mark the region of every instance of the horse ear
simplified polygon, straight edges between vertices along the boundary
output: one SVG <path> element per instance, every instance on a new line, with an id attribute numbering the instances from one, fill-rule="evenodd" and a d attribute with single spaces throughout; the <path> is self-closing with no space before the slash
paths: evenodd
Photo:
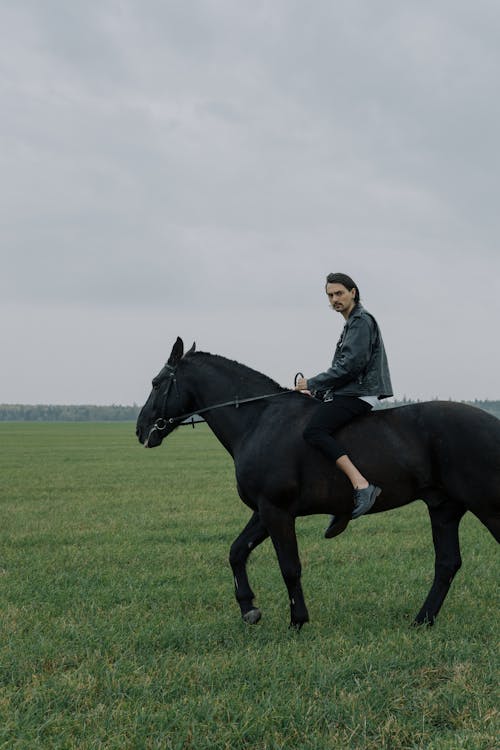
<path id="1" fill-rule="evenodd" d="M 194 353 L 196 349 L 196 345 L 194 341 L 192 345 L 192 346 L 186 354 L 186 355 Z"/>
<path id="2" fill-rule="evenodd" d="M 178 336 L 173 346 L 172 351 L 168 360 L 168 364 L 174 366 L 179 362 L 183 355 L 184 349 L 184 345 L 182 339 Z"/>

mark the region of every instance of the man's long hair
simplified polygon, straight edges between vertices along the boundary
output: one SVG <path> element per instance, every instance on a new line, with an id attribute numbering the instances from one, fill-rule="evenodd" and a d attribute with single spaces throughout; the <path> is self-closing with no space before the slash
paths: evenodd
<path id="1" fill-rule="evenodd" d="M 355 297 L 354 299 L 357 304 L 360 300 L 360 294 L 358 285 L 354 281 L 351 277 L 345 274 L 341 273 L 329 273 L 326 278 L 326 284 L 331 283 L 335 283 L 343 285 L 350 292 L 354 287 L 356 290 Z"/>

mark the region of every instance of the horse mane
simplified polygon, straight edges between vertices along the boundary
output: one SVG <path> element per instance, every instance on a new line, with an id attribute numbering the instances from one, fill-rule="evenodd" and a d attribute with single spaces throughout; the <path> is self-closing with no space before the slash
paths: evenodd
<path id="1" fill-rule="evenodd" d="M 234 378 L 237 375 L 242 386 L 252 388 L 258 387 L 273 392 L 287 391 L 288 389 L 283 387 L 270 377 L 260 372 L 238 362 L 219 355 L 212 354 L 207 352 L 197 351 L 188 356 L 199 359 L 202 362 L 212 363 L 222 369 Z"/>

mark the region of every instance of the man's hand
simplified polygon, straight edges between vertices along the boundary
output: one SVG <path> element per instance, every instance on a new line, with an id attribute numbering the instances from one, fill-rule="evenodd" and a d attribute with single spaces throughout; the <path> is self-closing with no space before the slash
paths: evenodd
<path id="1" fill-rule="evenodd" d="M 303 391 L 308 389 L 307 379 L 303 378 L 304 377 L 299 377 L 297 380 L 294 390 L 299 391 Z"/>

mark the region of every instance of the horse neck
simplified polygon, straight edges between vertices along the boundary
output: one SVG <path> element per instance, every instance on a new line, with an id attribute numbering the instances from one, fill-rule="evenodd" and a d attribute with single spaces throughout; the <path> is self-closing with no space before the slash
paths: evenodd
<path id="1" fill-rule="evenodd" d="M 189 389 L 195 409 L 206 409 L 217 404 L 283 391 L 280 386 L 269 378 L 240 364 L 218 356 L 198 352 L 193 355 L 189 364 Z M 229 406 L 204 413 L 203 416 L 211 429 L 222 444 L 233 455 L 241 439 L 253 426 L 266 404 L 265 400 L 244 404 L 240 407 Z"/>

